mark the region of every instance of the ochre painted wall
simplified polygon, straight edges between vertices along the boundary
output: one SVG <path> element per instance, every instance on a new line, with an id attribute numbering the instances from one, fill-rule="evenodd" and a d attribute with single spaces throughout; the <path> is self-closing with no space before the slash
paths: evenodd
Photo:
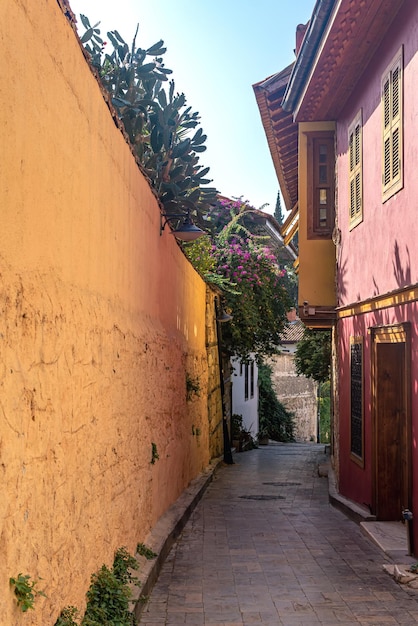
<path id="1" fill-rule="evenodd" d="M 308 219 L 307 211 L 308 199 L 307 132 L 333 130 L 334 123 L 318 122 L 314 123 L 302 122 L 299 126 L 299 176 L 298 180 L 299 190 L 299 273 L 298 302 L 301 307 L 306 300 L 312 306 L 323 306 L 332 308 L 335 304 L 335 247 L 332 240 L 316 240 L 308 239 L 307 229 Z"/>
<path id="2" fill-rule="evenodd" d="M 208 364 L 206 346 L 206 287 L 167 230 L 160 238 L 160 209 L 151 189 L 138 168 L 120 130 L 115 125 L 72 29 L 55 0 L 3 0 L 0 9 L 0 42 L 4 61 L 0 105 L 0 191 L 1 195 L 0 240 L 0 471 L 2 494 L 0 501 L 0 622 L 4 624 L 42 626 L 54 624 L 62 607 L 73 604 L 82 609 L 91 574 L 104 563 L 111 565 L 114 550 L 124 545 L 132 553 L 161 515 L 210 460 L 208 417 Z M 49 598 L 38 598 L 35 610 L 23 615 L 17 608 L 8 578 L 21 572 L 39 581 Z M 186 400 L 186 373 L 200 385 L 201 393 Z M 214 395 L 211 420 L 219 422 L 219 396 Z M 151 464 L 152 443 L 156 443 L 159 459 Z M 219 441 L 211 449 L 219 452 Z"/>

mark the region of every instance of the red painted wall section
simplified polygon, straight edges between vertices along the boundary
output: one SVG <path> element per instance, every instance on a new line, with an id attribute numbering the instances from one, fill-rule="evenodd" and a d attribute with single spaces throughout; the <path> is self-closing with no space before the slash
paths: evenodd
<path id="1" fill-rule="evenodd" d="M 350 456 L 350 336 L 363 336 L 364 362 L 370 362 L 370 337 L 367 333 L 366 320 L 362 319 L 355 325 L 352 319 L 338 321 L 338 330 L 340 338 L 339 345 L 339 374 L 340 386 L 339 390 L 340 424 L 339 439 L 340 447 L 339 490 L 342 495 L 366 507 L 371 506 L 372 498 L 371 449 L 370 420 L 366 420 L 364 436 L 364 469 Z M 365 376 L 364 383 L 364 406 L 370 408 L 370 376 Z"/>
<path id="2" fill-rule="evenodd" d="M 338 306 L 344 308 L 418 284 L 418 141 L 418 100 L 416 96 L 416 78 L 418 74 L 418 6 L 415 0 L 406 0 L 387 36 L 375 53 L 357 85 L 353 85 L 352 93 L 337 124 L 337 157 L 338 225 L 341 235 L 337 253 Z M 391 306 L 369 313 L 343 318 L 338 321 L 339 349 L 339 490 L 341 494 L 367 507 L 372 503 L 373 456 L 371 390 L 371 341 L 370 328 L 410 321 L 411 327 L 411 379 L 412 475 L 416 477 L 418 470 L 418 339 L 417 331 L 418 307 L 416 302 L 402 305 Z M 404 55 L 403 96 L 403 188 L 385 202 L 382 201 L 382 112 L 380 96 L 382 75 L 402 46 Z M 363 336 L 364 374 L 364 467 L 360 466 L 350 455 L 350 337 Z M 361 109 L 362 114 L 363 138 L 363 221 L 350 230 L 349 217 L 348 140 L 348 128 Z M 413 481 L 413 509 L 418 520 L 418 481 Z M 418 521 L 415 521 L 414 545 L 418 547 Z"/>
<path id="3" fill-rule="evenodd" d="M 372 461 L 371 394 L 371 337 L 369 329 L 378 326 L 385 326 L 398 323 L 405 320 L 418 319 L 418 303 L 413 303 L 406 306 L 389 309 L 342 320 L 338 322 L 341 340 L 339 345 L 340 375 L 340 477 L 339 490 L 341 494 L 358 503 L 368 507 L 372 501 Z M 364 440 L 364 468 L 360 467 L 350 456 L 350 340 L 352 336 L 363 336 L 364 364 L 364 376 L 363 380 L 365 421 Z M 413 382 L 410 399 L 412 430 L 411 434 L 412 448 L 412 477 L 416 476 L 418 471 L 418 338 L 417 327 L 411 324 L 411 378 Z M 418 503 L 418 483 L 413 480 L 413 502 Z M 418 546 L 418 532 L 414 542 Z"/>
<path id="4" fill-rule="evenodd" d="M 339 306 L 347 305 L 418 282 L 418 223 L 417 214 L 418 178 L 416 174 L 418 165 L 418 100 L 416 96 L 416 78 L 418 74 L 418 5 L 412 0 L 408 0 L 401 11 L 394 27 L 381 45 L 352 94 L 337 125 L 338 191 L 338 225 L 341 232 L 341 245 L 338 258 L 338 278 Z M 404 45 L 404 188 L 382 204 L 382 114 L 380 102 L 381 76 L 398 51 Z M 364 214 L 363 221 L 349 232 L 348 144 L 348 129 L 360 109 L 362 110 L 363 122 L 363 198 Z"/>

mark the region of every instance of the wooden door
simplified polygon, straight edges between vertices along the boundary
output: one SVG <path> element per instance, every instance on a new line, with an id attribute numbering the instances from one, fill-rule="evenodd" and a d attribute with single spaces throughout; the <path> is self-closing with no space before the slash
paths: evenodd
<path id="1" fill-rule="evenodd" d="M 410 507 L 410 421 L 408 401 L 409 385 L 408 350 L 407 336 L 405 332 L 388 332 L 392 329 L 375 329 L 374 338 L 373 396 L 374 414 L 374 467 L 374 511 L 378 520 L 390 521 L 402 519 L 402 510 Z"/>

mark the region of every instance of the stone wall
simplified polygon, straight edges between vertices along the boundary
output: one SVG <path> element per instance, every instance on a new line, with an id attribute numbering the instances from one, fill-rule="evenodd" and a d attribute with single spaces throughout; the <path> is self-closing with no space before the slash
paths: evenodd
<path id="1" fill-rule="evenodd" d="M 211 458 L 218 457 L 223 454 L 224 441 L 223 436 L 223 417 L 219 357 L 217 327 L 215 311 L 216 311 L 215 301 L 217 297 L 208 287 L 207 292 L 207 318 L 206 322 L 207 334 L 208 376 L 208 390 L 207 394 L 208 406 L 209 441 Z"/>
<path id="2" fill-rule="evenodd" d="M 291 411 L 295 414 L 295 437 L 297 441 L 317 441 L 317 414 L 316 383 L 310 379 L 303 376 L 297 376 L 295 369 L 294 356 L 290 353 L 283 353 L 272 358 L 269 362 L 272 367 L 272 383 L 278 397 L 287 409 Z"/>

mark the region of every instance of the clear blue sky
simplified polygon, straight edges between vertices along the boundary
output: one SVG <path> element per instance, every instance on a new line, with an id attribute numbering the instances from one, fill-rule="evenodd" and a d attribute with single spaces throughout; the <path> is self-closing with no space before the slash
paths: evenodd
<path id="1" fill-rule="evenodd" d="M 146 48 L 163 38 L 167 49 L 165 66 L 172 69 L 177 91 L 184 92 L 189 106 L 201 115 L 201 125 L 207 137 L 207 151 L 201 154 L 199 163 L 210 168 L 209 176 L 220 193 L 229 197 L 242 197 L 257 208 L 267 203 L 266 211 L 274 213 L 278 185 L 252 87 L 253 84 L 281 70 L 294 60 L 295 36 L 296 26 L 309 20 L 316 0 L 259 0 L 255 2 L 243 2 L 239 0 L 146 0 L 118 0 L 114 2 L 99 0 L 70 0 L 71 7 L 78 20 L 80 12 L 88 16 L 92 24 L 99 22 L 103 39 L 108 30 L 117 30 L 129 45 L 139 22 L 138 46 Z"/>

